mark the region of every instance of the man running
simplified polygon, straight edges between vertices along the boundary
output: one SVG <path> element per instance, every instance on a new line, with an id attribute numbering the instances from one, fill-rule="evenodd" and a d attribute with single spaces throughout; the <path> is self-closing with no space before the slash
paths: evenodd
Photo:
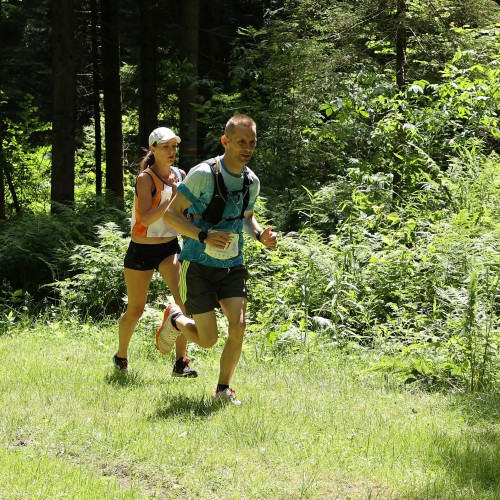
<path id="1" fill-rule="evenodd" d="M 259 178 L 246 166 L 251 159 L 256 146 L 256 123 L 249 116 L 240 114 L 229 119 L 221 138 L 224 154 L 194 167 L 177 187 L 177 191 L 163 217 L 163 221 L 185 236 L 183 248 L 179 257 L 182 262 L 180 291 L 185 304 L 186 316 L 176 304 L 166 308 L 163 323 L 157 333 L 157 347 L 165 354 L 171 350 L 179 334 L 205 348 L 210 348 L 217 342 L 218 333 L 215 309 L 220 306 L 228 321 L 228 337 L 221 356 L 219 379 L 213 398 L 235 404 L 240 404 L 230 383 L 241 354 L 246 322 L 247 291 L 246 286 L 247 270 L 243 263 L 242 251 L 243 243 L 243 231 L 267 247 L 275 248 L 277 235 L 270 227 L 263 229 L 255 219 L 253 209 L 260 190 Z M 218 203 L 212 202 L 218 196 Z"/>

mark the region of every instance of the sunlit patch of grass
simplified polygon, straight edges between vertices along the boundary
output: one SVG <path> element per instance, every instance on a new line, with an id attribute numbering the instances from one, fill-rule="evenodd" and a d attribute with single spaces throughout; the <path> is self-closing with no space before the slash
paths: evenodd
<path id="1" fill-rule="evenodd" d="M 3 361 L 0 365 L 0 438 L 1 454 L 0 493 L 10 499 L 24 490 L 26 497 L 36 497 L 38 491 L 51 498 L 264 498 L 277 499 L 314 498 L 395 498 L 469 498 L 494 499 L 500 492 L 496 470 L 499 459 L 498 395 L 467 396 L 409 391 L 383 375 L 364 372 L 370 354 L 345 355 L 317 347 L 314 352 L 300 351 L 285 358 L 264 362 L 252 358 L 252 351 L 247 349 L 233 381 L 242 404 L 241 408 L 212 403 L 211 394 L 216 384 L 221 344 L 209 351 L 197 351 L 198 380 L 171 379 L 171 359 L 155 352 L 149 332 L 138 332 L 131 345 L 131 369 L 127 374 L 114 371 L 111 360 L 116 340 L 116 326 L 87 327 L 87 335 L 73 335 L 72 325 L 52 338 L 49 329 L 35 325 L 29 330 L 0 338 Z M 11 479 L 16 470 L 30 477 Z"/>

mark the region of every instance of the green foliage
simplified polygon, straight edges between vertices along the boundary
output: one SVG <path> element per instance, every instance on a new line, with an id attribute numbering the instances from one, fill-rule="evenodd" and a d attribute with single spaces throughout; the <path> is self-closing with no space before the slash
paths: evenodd
<path id="1" fill-rule="evenodd" d="M 49 285 L 57 294 L 61 301 L 61 308 L 71 310 L 81 317 L 103 318 L 107 315 L 115 315 L 121 312 L 126 294 L 125 283 L 123 277 L 123 261 L 129 241 L 128 235 L 123 232 L 116 224 L 111 222 L 96 227 L 97 242 L 93 245 L 83 244 L 77 245 L 71 249 L 70 262 L 72 276 Z M 165 300 L 166 287 L 159 275 L 154 275 L 149 289 L 151 301 L 159 302 L 163 304 Z"/>
<path id="2" fill-rule="evenodd" d="M 401 94 L 388 79 L 388 74 L 376 76 L 373 72 L 360 72 L 355 75 L 347 75 L 333 97 L 319 108 L 326 118 L 311 125 L 302 132 L 308 140 L 306 151 L 311 143 L 316 155 L 322 152 L 322 158 L 336 158 L 336 165 L 332 162 L 329 169 L 330 175 L 350 177 L 355 168 L 359 176 L 390 175 L 401 179 L 394 183 L 395 191 L 392 195 L 396 202 L 406 202 L 413 192 L 422 188 L 442 191 L 444 201 L 447 196 L 441 173 L 447 169 L 454 158 L 470 150 L 473 156 L 480 151 L 487 154 L 495 150 L 498 140 L 498 118 L 496 114 L 500 96 L 497 83 L 499 76 L 496 60 L 497 46 L 491 40 L 497 39 L 497 30 L 487 31 L 490 43 L 481 55 L 474 51 L 457 52 L 456 56 L 443 70 L 441 83 L 432 85 L 426 80 L 415 81 Z M 467 67 L 466 61 L 477 57 L 480 61 Z"/>
<path id="3" fill-rule="evenodd" d="M 338 275 L 338 264 L 325 249 L 326 246 L 316 234 L 312 232 L 302 236 L 290 235 L 281 240 L 278 251 L 268 251 L 252 241 L 245 249 L 245 256 L 250 274 L 249 282 L 250 300 L 249 304 L 250 322 L 249 330 L 256 336 L 256 348 L 262 350 L 259 355 L 263 358 L 295 350 L 309 344 L 315 336 L 313 324 L 323 322 L 322 318 L 314 318 L 320 313 L 332 276 Z M 325 320 L 330 329 L 334 328 L 329 321 Z"/>
<path id="4" fill-rule="evenodd" d="M 123 278 L 123 260 L 128 242 L 115 223 L 107 223 L 102 226 L 96 226 L 97 240 L 97 246 L 83 245 L 77 245 L 71 250 L 70 263 L 73 276 L 62 281 L 58 281 L 49 285 L 56 290 L 61 299 L 61 307 L 77 311 L 82 316 L 90 315 L 95 318 L 101 318 L 105 315 L 118 312 L 121 308 L 121 300 L 125 293 L 125 286 Z"/>
<path id="5" fill-rule="evenodd" d="M 14 290 L 21 289 L 25 290 L 32 294 L 39 294 L 39 286 L 49 282 L 58 276 L 58 268 L 63 269 L 64 253 L 65 245 L 74 239 L 79 237 L 71 223 L 71 212 L 63 210 L 60 215 L 56 217 L 45 214 L 32 215 L 28 214 L 12 218 L 7 222 L 1 222 L 0 243 L 0 267 L 3 279 L 10 283 Z"/>
<path id="6" fill-rule="evenodd" d="M 407 381 L 423 383 L 426 387 L 445 386 L 491 389 L 499 384 L 500 350 L 498 283 L 500 261 L 499 166 L 498 155 L 487 156 L 469 151 L 463 158 L 456 157 L 447 172 L 440 174 L 438 183 L 429 182 L 423 190 L 414 192 L 403 207 L 394 207 L 391 201 L 391 185 L 383 174 L 363 175 L 353 168 L 348 178 L 340 178 L 315 193 L 307 192 L 309 201 L 299 208 L 304 227 L 300 233 L 291 233 L 282 239 L 276 252 L 268 252 L 252 245 L 246 249 L 251 275 L 249 286 L 253 296 L 250 303 L 251 323 L 249 328 L 260 341 L 260 355 L 263 359 L 307 345 L 312 348 L 326 339 L 338 346 L 377 346 L 391 355 L 374 368 L 396 372 Z"/>
<path id="7" fill-rule="evenodd" d="M 292 190 L 303 182 L 309 187 L 316 186 L 316 180 L 327 177 L 335 159 L 334 154 L 317 148 L 304 133 L 318 117 L 323 96 L 331 95 L 339 82 L 338 73 L 364 58 L 346 41 L 332 44 L 329 33 L 335 33 L 358 21 L 360 14 L 342 3 L 323 0 L 319 2 L 309 0 L 300 2 L 288 1 L 281 8 L 269 11 L 265 27 L 261 29 L 246 27 L 239 30 L 240 37 L 235 43 L 232 55 L 230 91 L 219 92 L 215 88 L 212 99 L 206 101 L 200 109 L 200 115 L 208 123 L 223 123 L 229 113 L 246 112 L 257 121 L 259 146 L 256 152 L 256 161 L 266 194 L 285 198 L 284 203 L 289 204 L 288 190 Z M 270 185 L 281 189 L 270 189 Z"/>
<path id="8" fill-rule="evenodd" d="M 461 28 L 473 26 L 480 29 L 495 25 L 500 21 L 500 11 L 497 5 L 488 0 L 432 0 L 434 1 L 410 0 L 405 1 L 405 12 L 398 16 L 396 1 L 381 2 L 374 8 L 374 2 L 361 3 L 360 9 L 364 9 L 366 22 L 362 25 L 360 30 L 364 37 L 367 49 L 374 59 L 394 72 L 395 66 L 397 29 L 403 24 L 406 28 L 405 71 L 408 83 L 414 80 L 427 80 L 432 83 L 440 82 L 440 74 L 444 65 L 452 58 L 458 47 L 469 49 L 474 46 L 474 37 L 464 36 Z"/>
<path id="9" fill-rule="evenodd" d="M 395 197 L 407 198 L 411 190 L 420 188 L 423 183 L 435 183 L 440 171 L 447 169 L 448 159 L 461 147 L 494 150 L 498 132 L 495 110 L 498 106 L 496 61 L 498 52 L 497 29 L 484 27 L 498 19 L 498 10 L 481 0 L 472 2 L 441 0 L 429 6 L 423 2 L 407 2 L 408 11 L 403 22 L 395 16 L 396 2 L 359 2 L 356 8 L 340 2 L 285 2 L 280 9 L 270 10 L 263 29 L 242 28 L 232 55 L 232 92 L 215 90 L 212 97 L 199 108 L 207 123 L 220 123 L 229 112 L 249 112 L 258 122 L 259 145 L 256 155 L 256 168 L 263 182 L 263 190 L 276 208 L 274 221 L 285 230 L 298 230 L 298 219 L 286 208 L 302 197 L 298 186 L 302 184 L 313 193 L 334 176 L 347 176 L 350 169 L 358 169 L 361 175 L 395 175 Z M 413 80 L 402 93 L 395 85 L 394 37 L 400 21 L 408 25 L 407 73 Z M 370 51 L 378 42 L 389 47 L 389 52 L 382 57 Z M 469 22 L 479 28 L 457 27 Z"/>
<path id="10" fill-rule="evenodd" d="M 75 209 L 60 205 L 56 214 L 50 215 L 44 212 L 35 214 L 25 213 L 0 222 L 0 280 L 8 285 L 10 290 L 22 290 L 23 294 L 27 293 L 37 303 L 47 295 L 47 290 L 42 286 L 55 280 L 63 280 L 71 275 L 70 256 L 75 244 L 94 244 L 97 238 L 92 225 L 107 220 L 114 220 L 122 226 L 126 225 L 125 214 L 110 206 L 106 206 L 104 201 L 93 198 L 79 204 Z"/>
<path id="11" fill-rule="evenodd" d="M 16 322 L 29 323 L 29 316 L 28 312 L 33 309 L 30 295 L 21 289 L 13 290 L 9 283 L 4 279 L 1 284 L 0 291 L 0 335 L 7 333 Z"/>
<path id="12" fill-rule="evenodd" d="M 17 122 L 5 117 L 1 128 L 6 132 L 1 139 L 4 158 L 10 172 L 15 192 L 21 208 L 37 211 L 48 209 L 50 198 L 50 147 L 48 143 L 50 124 L 43 122 L 39 116 L 38 111 L 33 102 L 33 96 L 27 95 L 20 104 L 20 110 Z M 12 193 L 6 189 L 6 198 L 5 202 L 7 215 L 14 213 Z"/>

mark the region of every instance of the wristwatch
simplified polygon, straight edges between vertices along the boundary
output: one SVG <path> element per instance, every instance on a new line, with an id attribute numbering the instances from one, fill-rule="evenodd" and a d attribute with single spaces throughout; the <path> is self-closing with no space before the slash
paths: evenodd
<path id="1" fill-rule="evenodd" d="M 203 243 L 207 237 L 208 236 L 208 232 L 205 230 L 203 230 L 198 233 L 198 240 Z"/>

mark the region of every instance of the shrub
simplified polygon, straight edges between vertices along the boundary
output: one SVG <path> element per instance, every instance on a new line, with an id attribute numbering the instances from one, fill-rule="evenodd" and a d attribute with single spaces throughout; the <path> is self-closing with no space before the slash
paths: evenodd
<path id="1" fill-rule="evenodd" d="M 61 307 L 74 310 L 83 317 L 90 316 L 94 319 L 101 319 L 108 315 L 117 315 L 122 311 L 126 290 L 123 274 L 123 261 L 129 240 L 128 233 L 124 233 L 115 223 L 110 222 L 100 226 L 96 226 L 97 245 L 76 245 L 72 250 L 70 257 L 72 276 L 48 285 L 56 291 L 61 300 Z M 167 290 L 163 281 L 156 272 L 149 288 L 150 300 L 164 303 Z"/>
<path id="2" fill-rule="evenodd" d="M 404 207 L 392 206 L 382 184 L 371 190 L 365 176 L 350 184 L 341 179 L 339 185 L 327 186 L 316 193 L 309 193 L 311 204 L 300 207 L 307 225 L 301 232 L 291 233 L 281 239 L 277 251 L 271 253 L 255 245 L 245 247 L 250 273 L 249 329 L 258 341 L 259 355 L 264 358 L 295 349 L 304 344 L 314 347 L 311 340 L 332 342 L 342 346 L 352 344 L 376 346 L 389 355 L 380 366 L 387 370 L 394 370 L 408 380 L 473 389 L 494 387 L 499 381 L 500 349 L 498 282 L 500 259 L 500 220 L 498 207 L 500 170 L 497 155 L 486 156 L 468 151 L 464 157 L 456 156 L 437 184 L 430 184 L 427 189 L 414 192 Z"/>
<path id="3" fill-rule="evenodd" d="M 60 205 L 56 214 L 26 212 L 5 221 L 0 221 L 0 280 L 5 281 L 12 290 L 19 290 L 30 295 L 37 304 L 47 296 L 46 284 L 58 280 L 64 280 L 72 275 L 70 256 L 75 245 L 93 245 L 98 240 L 93 226 L 104 220 L 111 220 L 124 226 L 128 224 L 124 212 L 104 203 L 102 199 L 86 199 L 74 208 Z"/>

